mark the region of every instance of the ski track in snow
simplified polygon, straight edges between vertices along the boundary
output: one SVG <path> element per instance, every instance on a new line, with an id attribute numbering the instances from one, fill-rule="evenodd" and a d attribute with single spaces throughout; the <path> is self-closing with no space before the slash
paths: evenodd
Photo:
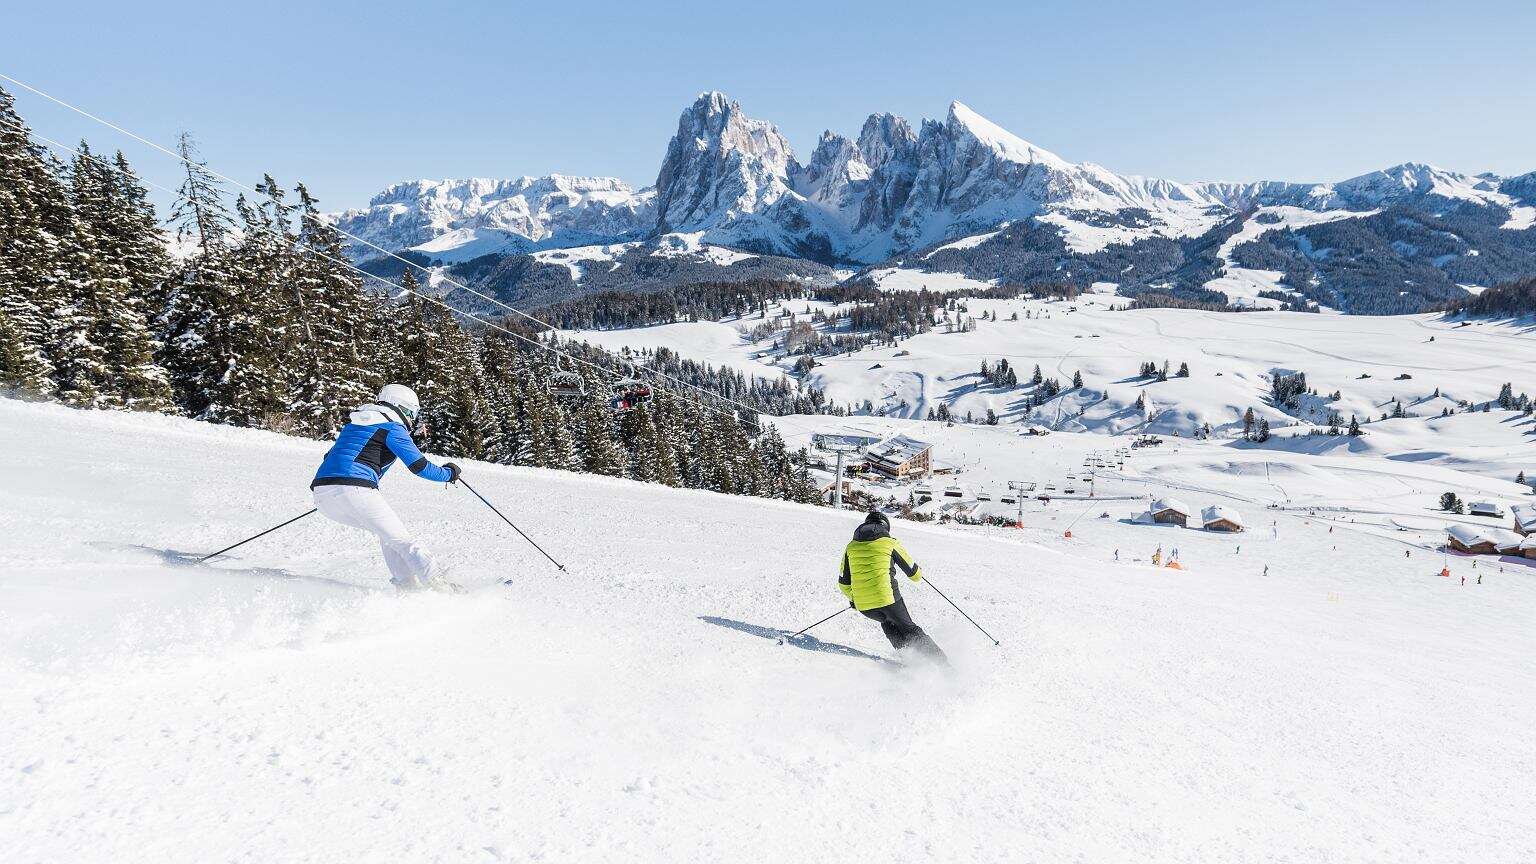
<path id="1" fill-rule="evenodd" d="M 0 402 L 0 434 L 13 460 L 0 495 L 0 675 L 0 831 L 7 861 L 1148 861 L 1355 861 L 1518 862 L 1536 859 L 1534 569 L 1514 566 L 1475 588 L 1432 576 L 1440 556 L 1402 557 L 1400 540 L 1355 531 L 1349 545 L 1299 516 L 1250 508 L 1250 518 L 1278 522 L 1235 537 L 1085 518 L 1066 544 L 1050 510 L 1028 517 L 1040 530 L 955 529 L 898 522 L 897 532 L 939 586 L 1003 641 L 995 649 L 924 586 L 903 585 L 914 615 L 953 656 L 957 672 L 887 668 L 863 656 L 891 654 L 873 623 L 845 614 L 814 631 L 813 651 L 771 640 L 838 609 L 837 559 L 856 514 L 536 470 L 465 464 L 477 487 L 571 569 L 559 575 L 468 494 L 393 472 L 384 488 L 407 523 L 452 565 L 468 596 L 394 596 L 369 538 L 313 515 L 208 567 L 171 566 L 152 550 L 213 550 L 308 509 L 307 482 L 325 444 L 187 421 Z M 1201 486 L 1270 489 L 1264 473 L 1226 475 L 1212 458 L 1301 459 L 1293 454 L 1233 453 L 1189 447 L 1145 463 Z M 1190 571 L 1154 570 L 1135 560 L 1157 543 L 1183 547 Z M 1052 435 L 1052 452 L 1105 446 L 1103 437 Z M 1406 463 L 1401 470 L 1439 477 L 1446 469 Z"/>

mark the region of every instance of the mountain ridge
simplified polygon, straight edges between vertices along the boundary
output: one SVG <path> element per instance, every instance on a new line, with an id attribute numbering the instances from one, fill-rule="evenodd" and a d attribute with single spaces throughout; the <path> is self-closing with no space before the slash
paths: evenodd
<path id="1" fill-rule="evenodd" d="M 927 250 L 924 268 L 941 266 L 984 279 L 1030 283 L 1048 272 L 1124 272 L 1142 259 L 1131 288 L 1198 295 L 1237 264 L 1228 254 L 1197 262 L 1190 249 L 1221 244 L 1222 238 L 1202 239 L 1232 222 L 1289 208 L 1331 215 L 1327 222 L 1368 217 L 1387 210 L 1449 223 L 1416 231 L 1377 226 L 1358 252 L 1371 260 L 1335 277 L 1358 281 L 1368 271 L 1379 295 L 1393 279 L 1411 286 L 1412 306 L 1452 299 L 1464 290 L 1446 267 L 1457 256 L 1490 254 L 1471 276 L 1510 277 L 1536 272 L 1536 237 L 1505 237 L 1497 232 L 1523 232 L 1536 223 L 1536 172 L 1511 178 L 1466 174 L 1411 161 L 1335 182 L 1301 183 L 1280 180 L 1187 182 L 1119 173 L 1091 162 L 1074 163 L 1007 130 L 956 99 L 942 118 L 913 123 L 890 113 L 871 113 L 855 138 L 825 130 L 804 164 L 774 124 L 751 116 L 720 91 L 705 91 L 681 113 L 653 185 L 637 189 L 615 178 L 558 174 L 538 178 L 408 181 L 391 185 L 362 208 L 331 216 L 339 227 L 389 251 L 413 250 L 448 265 L 490 255 L 527 255 L 546 250 L 630 243 L 682 246 L 706 256 L 710 247 L 852 269 L 894 263 Z M 1269 294 L 1346 309 L 1357 286 L 1324 286 L 1339 263 L 1315 258 L 1315 219 L 1295 227 L 1281 219 L 1282 236 L 1249 238 L 1248 260 L 1287 259 L 1288 265 L 1262 267 Z M 1425 233 L 1454 233 L 1465 242 L 1420 261 L 1406 250 L 1438 245 Z M 1024 233 L 1032 259 L 1027 266 L 998 265 L 997 245 L 1014 244 L 1003 257 L 1016 260 Z M 929 263 L 933 251 L 984 234 L 994 235 L 958 250 Z M 366 245 L 354 244 L 354 255 L 373 257 Z"/>

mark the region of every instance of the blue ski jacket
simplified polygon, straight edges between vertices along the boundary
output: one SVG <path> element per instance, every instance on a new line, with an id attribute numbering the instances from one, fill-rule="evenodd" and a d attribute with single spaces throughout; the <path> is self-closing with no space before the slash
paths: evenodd
<path id="1" fill-rule="evenodd" d="M 389 406 L 370 404 L 352 412 L 349 424 L 344 426 L 320 465 L 310 488 L 332 485 L 342 485 L 378 488 L 379 482 L 396 459 L 402 461 L 413 474 L 435 482 L 448 482 L 452 475 L 447 469 L 431 463 L 415 445 L 405 425 L 397 420 Z"/>

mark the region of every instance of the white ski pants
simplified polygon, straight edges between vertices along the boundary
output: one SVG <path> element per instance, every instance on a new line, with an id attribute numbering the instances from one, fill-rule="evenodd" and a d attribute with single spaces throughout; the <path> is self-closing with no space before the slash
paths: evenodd
<path id="1" fill-rule="evenodd" d="M 439 575 L 440 567 L 426 547 L 414 541 L 404 525 L 378 489 L 355 486 L 317 486 L 313 491 L 314 504 L 322 514 L 338 523 L 370 532 L 378 539 L 386 563 L 391 573 L 391 580 L 398 588 L 411 589 L 426 587 L 431 579 Z"/>

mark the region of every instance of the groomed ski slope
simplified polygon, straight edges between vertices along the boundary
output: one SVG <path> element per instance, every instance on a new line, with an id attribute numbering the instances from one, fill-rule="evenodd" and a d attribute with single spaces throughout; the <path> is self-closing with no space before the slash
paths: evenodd
<path id="1" fill-rule="evenodd" d="M 467 463 L 465 476 L 571 568 L 560 576 L 467 493 L 394 473 L 384 485 L 400 512 L 475 591 L 465 596 L 395 596 L 369 539 L 311 516 L 208 569 L 168 565 L 152 550 L 209 551 L 308 509 L 307 483 L 323 444 L 161 417 L 85 412 L 0 401 L 7 464 L 0 503 L 0 830 L 6 862 L 411 861 L 902 861 L 1515 862 L 1536 860 L 1535 570 L 1501 574 L 1474 588 L 1431 575 L 1440 562 L 1368 535 L 1331 552 L 1328 536 L 1280 513 L 1276 540 L 1251 531 L 1241 542 L 1267 546 L 1268 578 L 1246 549 L 1226 564 L 1214 553 L 1185 573 L 1106 561 L 1087 522 L 1071 544 L 1038 533 L 896 525 L 929 575 L 1004 642 L 995 649 L 925 587 L 908 588 L 909 605 L 957 664 L 953 675 L 865 659 L 891 653 L 873 624 L 844 615 L 817 631 L 827 652 L 774 644 L 768 636 L 837 610 L 834 571 L 855 514 L 541 471 Z"/>

